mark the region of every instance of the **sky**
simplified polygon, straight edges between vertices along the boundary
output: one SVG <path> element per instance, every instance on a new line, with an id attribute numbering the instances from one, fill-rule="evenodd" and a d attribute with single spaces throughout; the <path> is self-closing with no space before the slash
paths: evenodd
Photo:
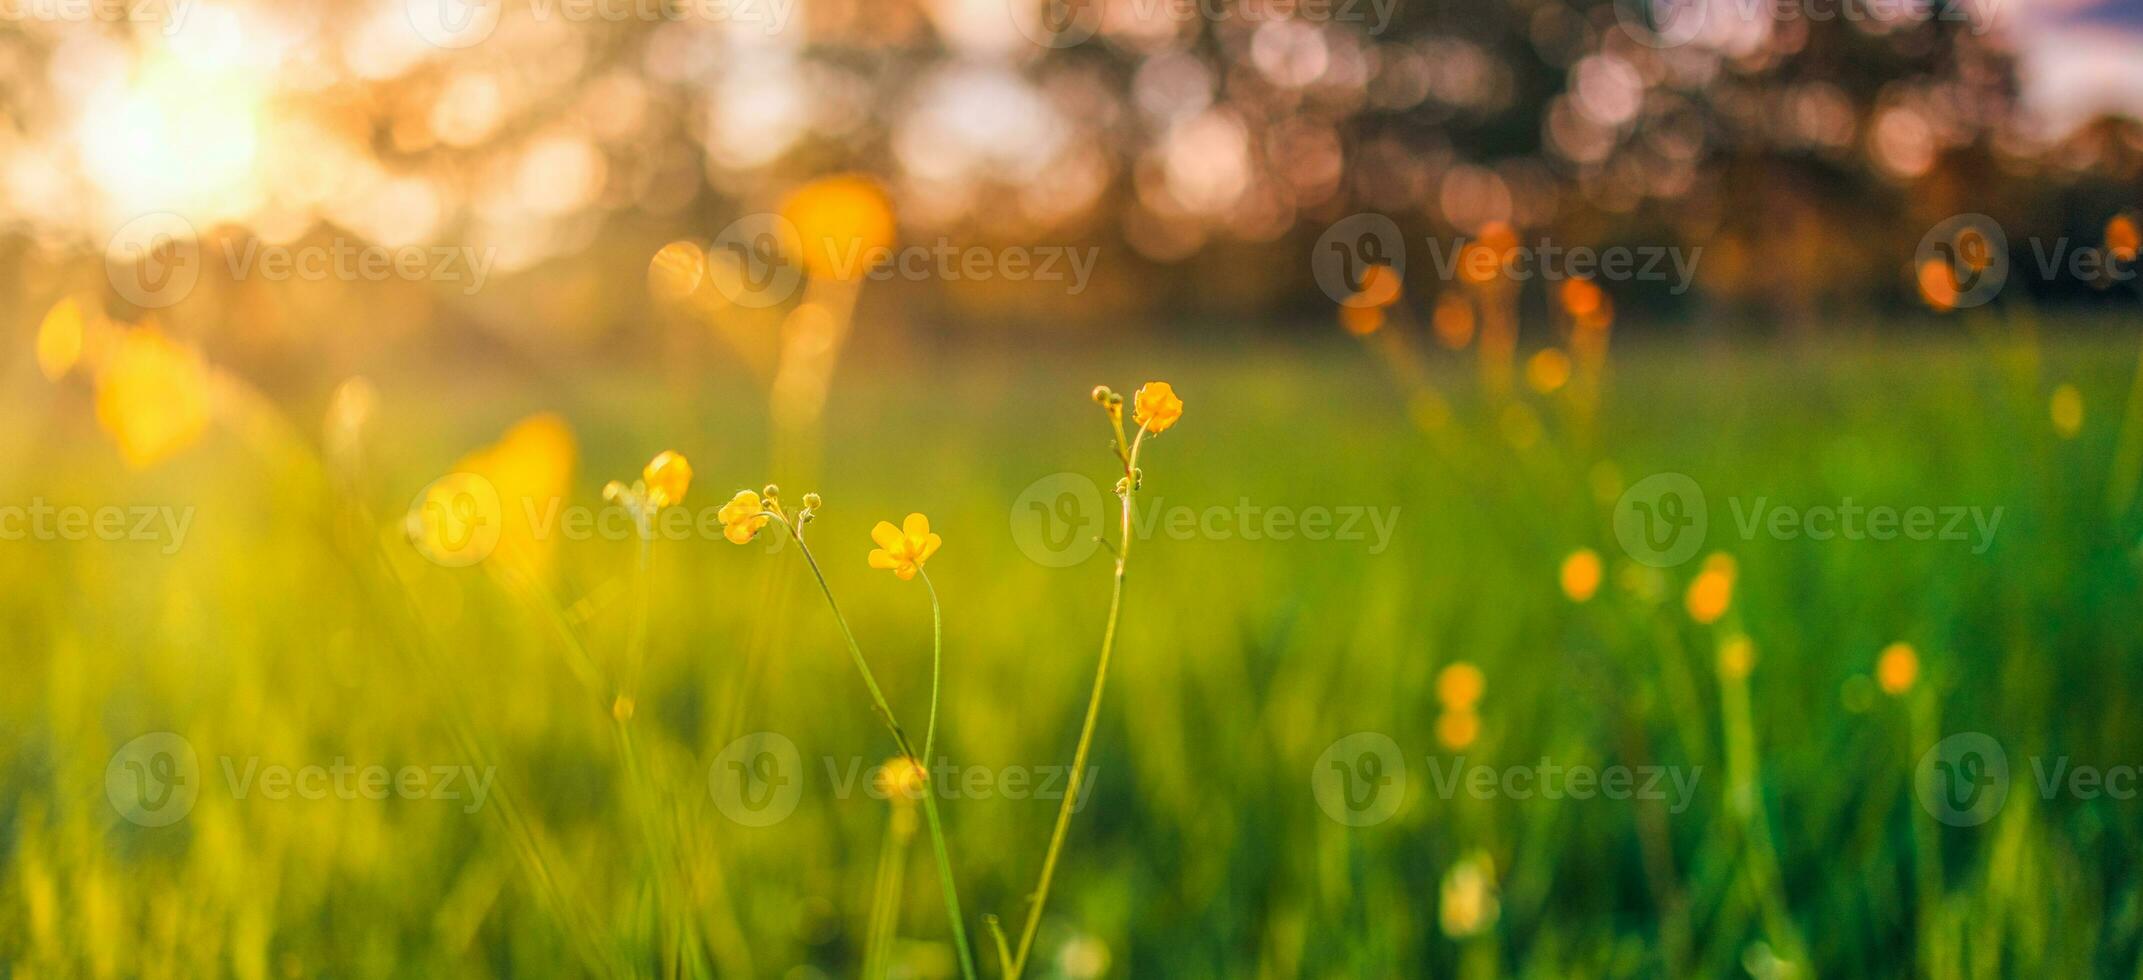
<path id="1" fill-rule="evenodd" d="M 2143 0 L 1993 0 L 2014 6 L 2006 20 L 2015 36 L 2026 104 L 2050 134 L 2061 134 L 2103 112 L 2121 112 L 2143 119 Z"/>

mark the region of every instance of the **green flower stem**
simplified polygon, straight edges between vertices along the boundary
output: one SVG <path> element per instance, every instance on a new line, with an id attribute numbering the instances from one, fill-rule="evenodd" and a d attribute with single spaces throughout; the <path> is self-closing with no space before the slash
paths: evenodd
<path id="1" fill-rule="evenodd" d="M 1080 798 L 1089 751 L 1096 725 L 1116 636 L 1124 588 L 1127 560 L 1132 541 L 1132 504 L 1138 481 L 1137 460 L 1147 429 L 1141 425 L 1124 458 L 1125 472 L 1121 502 L 1120 543 L 1116 550 L 1112 594 L 1094 680 L 1068 780 L 1037 885 L 1008 975 L 1012 979 L 1021 976 L 1031 953 L 1076 801 Z M 1116 425 L 1121 441 L 1122 427 L 1119 415 Z M 998 937 L 1002 959 L 1002 935 Z"/>
<path id="2" fill-rule="evenodd" d="M 919 766 L 923 765 L 893 713 L 862 655 L 858 642 L 840 610 L 822 570 L 796 526 L 782 519 L 811 570 L 846 641 L 854 663 L 866 685 L 877 711 L 892 733 L 901 754 Z M 936 800 L 936 788 L 927 783 L 922 802 L 935 856 L 951 929 L 963 977 L 972 980 L 976 977 Z"/>
<path id="3" fill-rule="evenodd" d="M 925 584 L 931 598 L 933 618 L 933 650 L 931 692 L 926 728 L 922 761 L 927 771 L 934 763 L 934 741 L 938 718 L 941 681 L 942 649 L 942 618 L 939 598 L 927 573 L 918 565 L 917 570 Z"/>

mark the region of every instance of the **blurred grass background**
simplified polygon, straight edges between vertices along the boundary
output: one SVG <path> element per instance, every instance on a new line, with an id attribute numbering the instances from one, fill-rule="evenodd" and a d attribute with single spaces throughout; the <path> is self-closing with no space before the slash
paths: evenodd
<path id="1" fill-rule="evenodd" d="M 99 434 L 84 392 L 45 384 L 21 358 L 0 390 L 0 499 L 193 506 L 198 516 L 176 555 L 153 543 L 11 542 L 0 578 L 8 682 L 0 692 L 0 972 L 29 976 L 654 974 L 812 977 L 856 974 L 889 803 L 831 792 L 825 764 L 874 766 L 893 752 L 795 555 L 715 540 L 655 542 L 648 658 L 626 752 L 610 703 L 631 620 L 635 541 L 558 541 L 542 598 L 496 574 L 427 565 L 400 535 L 411 496 L 524 416 L 557 411 L 577 437 L 569 501 L 589 506 L 662 448 L 694 461 L 693 509 L 770 481 L 827 499 L 810 537 L 890 699 L 913 732 L 928 700 L 929 607 L 921 588 L 865 568 L 870 524 L 922 510 L 947 542 L 930 567 L 948 617 L 940 753 L 975 767 L 1062 765 L 1077 734 L 1107 600 L 1106 553 L 1062 570 L 1028 560 L 1010 534 L 1013 500 L 1035 479 L 1069 469 L 1110 481 L 1105 425 L 1086 390 L 1168 378 L 1188 402 L 1184 422 L 1148 446 L 1146 496 L 1165 505 L 1398 508 L 1389 549 L 1357 541 L 1153 540 L 1135 548 L 1120 648 L 1095 748 L 1099 784 L 1073 827 L 1035 972 L 1073 976 L 1774 976 L 1798 945 L 1819 975 L 2135 975 L 2143 927 L 2133 803 L 2037 798 L 2027 756 L 2137 764 L 2138 516 L 2109 510 L 2106 487 L 2136 362 L 2132 329 L 2117 319 L 2040 323 L 2013 311 L 1964 319 L 1965 332 L 1806 346 L 1622 347 L 1595 418 L 1559 395 L 1482 393 L 1462 372 L 1435 372 L 1450 411 L 1421 413 L 1361 347 L 1262 340 L 1007 351 L 865 345 L 835 375 L 818 465 L 770 473 L 765 396 L 733 365 L 461 371 L 445 360 L 373 373 L 379 402 L 352 463 L 315 449 L 325 394 L 288 399 L 283 421 L 222 419 L 200 445 L 153 470 L 128 471 Z M 1710 542 L 1739 562 L 1729 615 L 1714 627 L 1692 623 L 1681 598 L 1699 563 L 1653 572 L 1625 560 L 1608 522 L 1621 488 L 1660 470 L 1689 473 L 1711 501 Z M 497 765 L 494 795 L 477 814 L 443 801 L 233 800 L 219 758 L 291 764 Z M 1428 796 L 1427 762 L 1701 765 L 1693 805 Z M 971 934 L 985 912 L 1018 922 L 1055 810 L 1047 800 L 951 799 L 944 807 Z M 2003 507 L 1990 551 L 1958 542 L 1741 540 L 1727 501 L 1764 496 L 1779 504 Z M 1917 806 L 1910 778 L 1929 733 L 1991 732 L 2010 750 L 2009 804 L 1984 827 L 1944 828 Z M 1416 778 L 1408 803 L 1389 823 L 1350 829 L 1321 813 L 1305 777 L 1328 744 L 1358 730 L 1391 735 Z M 196 746 L 206 782 L 192 814 L 166 829 L 125 823 L 103 796 L 105 763 L 129 738 L 168 729 Z M 783 732 L 802 752 L 807 788 L 793 816 L 765 829 L 731 823 L 710 800 L 707 765 L 734 737 Z M 944 916 L 924 846 L 910 845 L 894 970 L 901 976 L 953 975 Z M 1746 809 L 1733 804 L 1719 646 L 1733 632 L 1754 642 L 1748 714 L 1757 764 Z M 1456 660 L 1485 672 L 1478 739 L 1461 751 L 1438 744 L 1435 677 Z M 1870 682 L 1878 650 L 1899 640 L 1920 651 L 1919 682 L 1895 697 Z M 1606 559 L 1605 583 L 1582 604 L 1558 589 L 1558 565 L 1587 547 Z M 2053 385 L 2074 384 L 2087 410 L 2071 439 L 2048 421 Z M 1752 857 L 1756 824 L 1776 849 L 1777 882 Z"/>

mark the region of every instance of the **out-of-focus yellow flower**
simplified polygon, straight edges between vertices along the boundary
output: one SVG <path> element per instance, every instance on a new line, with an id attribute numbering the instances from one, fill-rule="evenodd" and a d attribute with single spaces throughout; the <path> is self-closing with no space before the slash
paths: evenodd
<path id="1" fill-rule="evenodd" d="M 1540 350 L 1528 359 L 1526 367 L 1527 383 L 1537 392 L 1545 394 L 1558 390 L 1568 381 L 1571 373 L 1571 363 L 1569 357 L 1559 349 L 1550 347 Z"/>
<path id="2" fill-rule="evenodd" d="M 474 559 L 496 555 L 509 566 L 539 573 L 548 570 L 555 547 L 554 536 L 536 522 L 567 494 L 577 459 L 577 445 L 569 425 L 558 415 L 540 412 L 513 425 L 496 443 L 469 454 L 455 464 L 452 476 L 435 484 L 427 493 L 438 499 L 418 501 L 422 514 L 413 513 L 412 534 L 419 550 L 436 559 L 435 548 L 448 555 L 464 554 L 470 533 L 481 532 L 478 542 L 495 533 L 497 542 Z M 470 561 L 444 561 L 452 566 Z"/>
<path id="3" fill-rule="evenodd" d="M 1143 385 L 1134 395 L 1134 422 L 1151 433 L 1158 434 L 1173 426 L 1183 413 L 1183 402 L 1175 393 L 1170 382 L 1153 381 Z"/>
<path id="4" fill-rule="evenodd" d="M 1363 274 L 1361 286 L 1345 305 L 1356 308 L 1381 309 L 1394 303 L 1401 297 L 1402 287 L 1399 275 L 1388 265 L 1376 264 L 1370 266 Z"/>
<path id="5" fill-rule="evenodd" d="M 2108 222 L 2105 233 L 2106 247 L 2109 254 L 2118 261 L 2128 262 L 2136 259 L 2139 249 L 2143 249 L 2143 230 L 2139 230 L 2137 222 L 2131 214 L 2123 213 L 2115 216 Z"/>
<path id="6" fill-rule="evenodd" d="M 1690 617 L 1697 623 L 1707 625 L 1717 622 L 1727 610 L 1731 603 L 1736 575 L 1736 565 L 1731 557 L 1722 553 L 1715 553 L 1707 558 L 1703 568 L 1689 586 L 1685 595 L 1685 606 Z"/>
<path id="7" fill-rule="evenodd" d="M 724 535 L 731 542 L 739 545 L 748 543 L 771 519 L 763 513 L 765 509 L 758 494 L 749 490 L 740 490 L 718 510 L 717 517 L 724 526 Z"/>
<path id="8" fill-rule="evenodd" d="M 1560 568 L 1560 584 L 1565 595 L 1574 602 L 1583 603 L 1593 597 L 1601 581 L 1603 572 L 1601 560 L 1597 553 L 1589 549 L 1580 549 L 1567 556 Z"/>
<path id="9" fill-rule="evenodd" d="M 2084 403 L 2079 390 L 2072 385 L 2064 383 L 2059 385 L 2053 390 L 2049 408 L 2051 421 L 2057 434 L 2063 438 L 2073 438 L 2079 434 L 2084 418 Z"/>
<path id="10" fill-rule="evenodd" d="M 818 179 L 794 190 L 783 202 L 779 211 L 797 229 L 805 267 L 814 278 L 859 279 L 871 271 L 872 251 L 891 245 L 895 235 L 895 223 L 889 200 L 877 181 L 865 175 L 851 174 Z"/>
<path id="11" fill-rule="evenodd" d="M 628 721 L 634 716 L 636 709 L 635 699 L 628 695 L 620 694 L 615 697 L 612 707 L 613 718 L 620 722 Z"/>
<path id="12" fill-rule="evenodd" d="M 1463 857 L 1446 872 L 1440 887 L 1439 918 L 1442 931 L 1451 938 L 1465 938 L 1480 934 L 1493 926 L 1499 918 L 1500 906 L 1493 859 L 1484 851 L 1476 850 Z"/>
<path id="13" fill-rule="evenodd" d="M 693 474 L 688 459 L 674 451 L 664 450 L 642 469 L 648 501 L 656 509 L 680 504 L 684 499 Z"/>
<path id="14" fill-rule="evenodd" d="M 148 467 L 192 445 L 206 428 L 210 410 L 210 378 L 207 366 L 196 352 L 167 338 L 152 325 L 125 331 L 102 366 L 96 381 L 96 412 L 98 421 L 115 442 L 125 463 L 135 468 Z"/>
<path id="15" fill-rule="evenodd" d="M 1458 661 L 1444 667 L 1438 674 L 1435 683 L 1436 694 L 1442 705 L 1449 710 L 1470 710 L 1479 700 L 1485 691 L 1485 676 L 1479 668 L 1469 662 Z"/>
<path id="16" fill-rule="evenodd" d="M 902 580 L 912 580 L 922 566 L 939 548 L 942 542 L 939 535 L 931 532 L 927 516 L 912 512 L 898 529 L 889 522 L 881 521 L 871 530 L 872 538 L 879 547 L 871 551 L 868 557 L 869 567 L 891 571 Z"/>
<path id="17" fill-rule="evenodd" d="M 1382 328 L 1386 318 L 1382 308 L 1373 306 L 1343 306 L 1339 307 L 1339 318 L 1342 326 L 1349 333 L 1356 336 L 1367 336 Z"/>
<path id="18" fill-rule="evenodd" d="M 1574 277 L 1566 280 L 1560 290 L 1560 300 L 1566 312 L 1580 321 L 1586 320 L 1599 312 L 1604 296 L 1600 288 L 1590 280 Z"/>
<path id="19" fill-rule="evenodd" d="M 1915 649 L 1907 643 L 1895 642 L 1886 647 L 1879 656 L 1876 670 L 1877 682 L 1884 692 L 1893 696 L 1902 695 L 1912 687 L 1919 673 L 1919 662 Z"/>
<path id="20" fill-rule="evenodd" d="M 888 759 L 879 769 L 875 778 L 878 790 L 894 802 L 909 803 L 919 800 L 928 778 L 921 765 L 914 760 L 904 756 Z"/>
<path id="21" fill-rule="evenodd" d="M 66 297 L 56 303 L 43 318 L 36 338 L 35 355 L 40 370 L 48 380 L 58 381 L 80 360 L 84 342 L 85 318 L 80 304 L 74 297 Z"/>
<path id="22" fill-rule="evenodd" d="M 1917 280 L 1922 299 L 1930 307 L 1939 312 L 1946 312 L 1955 308 L 1959 291 L 1955 273 L 1949 263 L 1937 258 L 1930 258 L 1921 264 L 1917 271 Z"/>
<path id="23" fill-rule="evenodd" d="M 1461 750 L 1470 746 L 1477 738 L 1480 726 L 1477 714 L 1469 708 L 1446 710 L 1439 715 L 1435 727 L 1436 736 L 1440 744 L 1451 750 Z"/>
<path id="24" fill-rule="evenodd" d="M 1721 644 L 1717 656 L 1718 670 L 1722 677 L 1739 680 L 1747 677 L 1752 671 L 1755 659 L 1755 648 L 1747 636 L 1735 635 Z"/>
<path id="25" fill-rule="evenodd" d="M 1472 304 L 1465 295 L 1457 291 L 1446 291 L 1437 301 L 1432 319 L 1433 329 L 1438 342 L 1447 348 L 1456 350 L 1465 348 L 1472 340 L 1476 325 Z"/>

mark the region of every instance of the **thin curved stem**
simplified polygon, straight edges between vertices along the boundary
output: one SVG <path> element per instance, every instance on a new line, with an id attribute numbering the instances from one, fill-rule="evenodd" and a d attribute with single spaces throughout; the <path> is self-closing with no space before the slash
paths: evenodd
<path id="1" fill-rule="evenodd" d="M 926 728 L 922 761 L 926 769 L 934 764 L 934 742 L 938 719 L 941 683 L 943 634 L 941 608 L 938 596 L 926 571 L 918 567 L 918 571 L 925 584 L 931 599 L 933 619 L 933 651 L 930 700 Z"/>
<path id="2" fill-rule="evenodd" d="M 1035 939 L 1074 808 L 1081 795 L 1087 761 L 1096 725 L 1117 633 L 1133 527 L 1132 510 L 1137 481 L 1137 460 L 1147 429 L 1141 425 L 1124 459 L 1125 473 L 1121 503 L 1120 541 L 1116 556 L 1110 605 L 1094 680 L 1066 786 L 1036 888 L 1009 973 L 1010 978 L 1021 977 Z"/>
<path id="3" fill-rule="evenodd" d="M 901 755 L 920 767 L 922 763 L 897 720 L 863 657 L 859 644 L 839 608 L 821 568 L 796 526 L 775 515 L 788 530 L 814 576 L 847 644 L 853 661 L 864 681 L 878 713 L 893 735 Z M 948 851 L 936 800 L 936 788 L 927 780 L 928 768 L 923 767 L 926 779 L 922 801 L 960 968 L 965 980 L 975 980 L 976 974 L 959 904 Z"/>

